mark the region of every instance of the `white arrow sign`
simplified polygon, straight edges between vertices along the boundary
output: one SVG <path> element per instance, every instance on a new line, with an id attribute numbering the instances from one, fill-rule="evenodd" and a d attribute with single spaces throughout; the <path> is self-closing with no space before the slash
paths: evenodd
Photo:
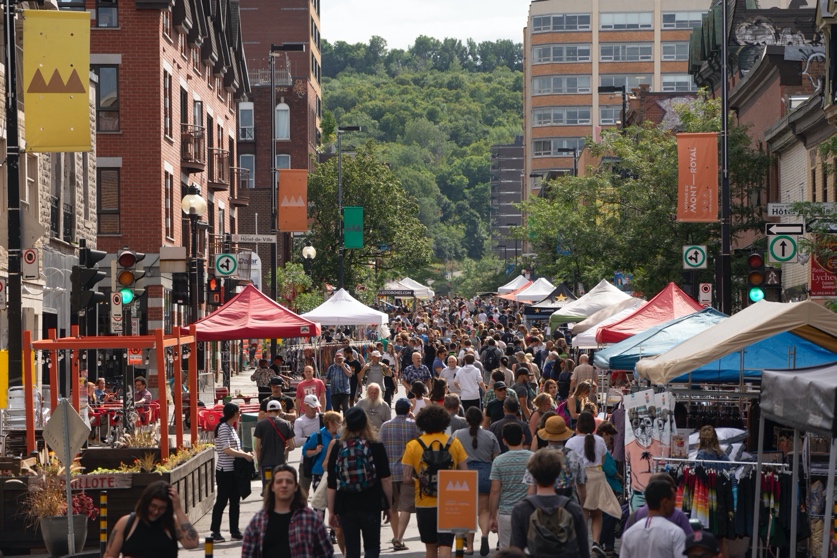
<path id="1" fill-rule="evenodd" d="M 769 223 L 765 225 L 766 234 L 769 236 L 778 235 L 794 235 L 796 236 L 804 234 L 804 225 L 801 223 Z"/>

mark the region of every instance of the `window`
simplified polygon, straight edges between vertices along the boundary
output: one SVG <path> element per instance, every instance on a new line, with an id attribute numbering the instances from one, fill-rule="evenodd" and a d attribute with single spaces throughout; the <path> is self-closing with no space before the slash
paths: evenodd
<path id="1" fill-rule="evenodd" d="M 590 30 L 591 20 L 590 14 L 563 14 L 561 15 L 550 15 L 533 17 L 532 31 L 536 33 L 540 32 L 561 31 L 581 31 Z"/>
<path id="2" fill-rule="evenodd" d="M 560 94 L 591 93 L 590 84 L 591 80 L 590 76 L 582 76 L 562 75 L 560 76 L 550 76 L 538 77 L 534 79 L 534 94 Z"/>
<path id="3" fill-rule="evenodd" d="M 621 106 L 600 106 L 600 115 L 599 124 L 604 125 L 612 125 L 621 120 Z"/>
<path id="4" fill-rule="evenodd" d="M 85 11 L 85 0 L 59 0 L 58 3 L 59 9 L 63 10 L 76 11 Z"/>
<path id="5" fill-rule="evenodd" d="M 164 126 L 164 136 L 168 138 L 173 138 L 172 129 L 172 75 L 164 70 L 163 77 L 163 94 L 164 110 L 163 114 Z"/>
<path id="6" fill-rule="evenodd" d="M 535 63 L 563 62 L 590 62 L 590 45 L 547 45 L 545 46 L 539 46 L 534 48 L 534 59 Z"/>
<path id="7" fill-rule="evenodd" d="M 652 60 L 652 56 L 653 44 L 602 44 L 600 47 L 600 61 L 648 61 Z"/>
<path id="8" fill-rule="evenodd" d="M 243 154 L 239 156 L 239 166 L 247 171 L 242 173 L 242 184 L 248 188 L 254 188 L 255 170 L 255 155 L 249 154 Z"/>
<path id="9" fill-rule="evenodd" d="M 600 86 L 626 87 L 626 91 L 630 92 L 632 89 L 637 88 L 642 84 L 651 84 L 652 75 L 643 74 L 639 75 L 633 74 L 628 75 L 600 75 Z"/>
<path id="10" fill-rule="evenodd" d="M 552 139 L 545 139 L 535 140 L 533 144 L 535 157 L 572 157 L 573 153 L 570 151 L 565 152 L 557 150 L 582 150 L 584 143 L 583 138 L 554 138 Z"/>
<path id="11" fill-rule="evenodd" d="M 600 30 L 612 30 L 653 29 L 653 14 L 650 12 L 633 12 L 631 13 L 602 13 L 600 17 Z"/>
<path id="12" fill-rule="evenodd" d="M 291 169 L 291 156 L 286 154 L 277 154 L 276 159 L 276 169 Z"/>
<path id="13" fill-rule="evenodd" d="M 591 123 L 591 109 L 588 107 L 547 107 L 543 108 L 536 108 L 534 111 L 534 126 L 551 125 L 582 125 Z"/>
<path id="14" fill-rule="evenodd" d="M 186 89 L 180 88 L 180 113 L 181 117 L 180 121 L 182 125 L 189 124 L 189 113 L 188 109 L 189 105 L 189 97 L 188 93 Z"/>
<path id="15" fill-rule="evenodd" d="M 86 221 L 90 221 L 90 190 L 89 167 L 89 153 L 82 153 L 82 184 L 83 206 L 83 217 Z"/>
<path id="16" fill-rule="evenodd" d="M 284 103 L 280 103 L 276 105 L 275 114 L 275 128 L 276 140 L 290 140 L 290 109 L 288 105 Z"/>
<path id="17" fill-rule="evenodd" d="M 663 29 L 687 29 L 699 27 L 702 25 L 703 12 L 675 12 L 671 13 L 662 13 L 662 25 Z"/>
<path id="18" fill-rule="evenodd" d="M 674 74 L 670 75 L 662 75 L 662 92 L 688 92 L 696 90 L 692 76 L 688 74 Z"/>
<path id="19" fill-rule="evenodd" d="M 96 86 L 97 131 L 103 132 L 120 131 L 119 112 L 118 71 L 118 66 L 112 65 L 107 66 L 101 65 L 99 66 L 91 66 L 98 77 L 98 82 Z"/>
<path id="20" fill-rule="evenodd" d="M 165 9 L 167 10 L 162 10 L 162 26 L 164 35 L 171 40 L 172 34 L 172 14 L 170 9 Z"/>
<path id="21" fill-rule="evenodd" d="M 662 61 L 684 61 L 688 60 L 689 48 L 689 43 L 662 43 Z"/>
<path id="22" fill-rule="evenodd" d="M 97 205 L 98 229 L 98 234 L 118 234 L 121 232 L 120 225 L 120 212 L 119 208 L 120 202 L 119 192 L 120 176 L 120 170 L 117 168 L 103 168 L 101 167 L 97 169 L 97 177 L 98 199 Z"/>
<path id="23" fill-rule="evenodd" d="M 29 204 L 31 200 L 38 198 L 38 159 L 37 155 L 31 154 L 27 154 L 25 159 L 26 169 L 26 185 L 21 194 L 21 201 Z"/>
<path id="24" fill-rule="evenodd" d="M 200 53 L 198 48 L 195 47 L 190 49 L 191 62 L 193 70 L 200 74 Z"/>
<path id="25" fill-rule="evenodd" d="M 96 26 L 100 28 L 118 28 L 118 19 L 117 0 L 96 0 Z"/>
<path id="26" fill-rule="evenodd" d="M 193 104 L 192 125 L 203 127 L 204 123 L 203 109 L 203 105 L 202 101 L 198 100 L 194 100 Z"/>
<path id="27" fill-rule="evenodd" d="M 174 206 L 173 191 L 173 175 L 167 171 L 164 172 L 165 204 L 165 236 L 168 238 L 173 238 L 173 210 Z"/>

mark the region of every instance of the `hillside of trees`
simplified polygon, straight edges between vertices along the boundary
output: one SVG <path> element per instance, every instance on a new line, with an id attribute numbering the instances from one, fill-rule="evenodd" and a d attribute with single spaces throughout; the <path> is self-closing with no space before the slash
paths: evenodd
<path id="1" fill-rule="evenodd" d="M 430 233 L 434 258 L 441 261 L 481 260 L 486 252 L 490 219 L 489 151 L 492 144 L 513 143 L 515 136 L 522 134 L 522 46 L 509 41 L 483 42 L 433 39 L 422 35 L 407 50 L 388 49 L 383 38 L 374 37 L 366 44 L 330 43 L 323 41 L 324 144 L 333 143 L 335 126 L 361 125 L 364 131 L 345 135 L 343 141 L 344 153 L 373 140 L 380 156 L 416 203 L 418 217 Z"/>

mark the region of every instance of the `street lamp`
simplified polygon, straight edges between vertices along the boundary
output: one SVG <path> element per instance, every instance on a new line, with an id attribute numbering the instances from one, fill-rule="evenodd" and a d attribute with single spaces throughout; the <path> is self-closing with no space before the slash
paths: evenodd
<path id="1" fill-rule="evenodd" d="M 183 198 L 181 204 L 182 212 L 189 216 L 191 227 L 191 267 L 190 280 L 191 322 L 196 322 L 198 317 L 199 295 L 198 289 L 202 287 L 198 282 L 199 272 L 198 268 L 200 264 L 198 257 L 198 221 L 205 213 L 207 209 L 207 202 L 201 195 L 199 187 L 193 184 L 188 187 L 187 193 Z"/>
<path id="2" fill-rule="evenodd" d="M 338 204 L 339 226 L 339 245 L 338 249 L 339 261 L 338 289 L 342 289 L 344 285 L 344 257 L 345 253 L 344 246 L 343 200 L 342 197 L 342 134 L 345 132 L 362 131 L 361 126 L 343 126 L 337 128 L 338 168 Z"/>
<path id="3" fill-rule="evenodd" d="M 312 246 L 310 241 L 306 241 L 305 245 L 302 249 L 302 257 L 303 255 L 306 271 L 306 272 L 310 277 L 311 273 L 311 267 L 317 253 L 316 249 Z"/>
<path id="4" fill-rule="evenodd" d="M 622 101 L 621 131 L 623 135 L 626 133 L 627 107 L 627 94 L 626 85 L 620 86 L 598 86 L 598 94 L 609 93 L 621 93 Z"/>

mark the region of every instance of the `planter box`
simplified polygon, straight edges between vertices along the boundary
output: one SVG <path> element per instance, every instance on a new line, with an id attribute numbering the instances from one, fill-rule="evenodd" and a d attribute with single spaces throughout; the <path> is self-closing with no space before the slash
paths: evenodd
<path id="1" fill-rule="evenodd" d="M 170 472 L 161 474 L 151 473 L 126 473 L 130 478 L 130 488 L 113 489 L 108 491 L 108 530 L 109 534 L 118 519 L 132 512 L 142 493 L 149 484 L 162 480 L 174 485 L 180 496 L 184 511 L 193 524 L 211 510 L 215 500 L 214 470 L 215 466 L 215 450 L 210 448 L 202 452 Z M 19 513 L 27 487 L 8 481 L 15 479 L 27 482 L 27 477 L 0 477 L 0 551 L 9 554 L 20 551 L 28 552 L 32 549 L 42 549 L 44 545 L 39 531 L 26 526 L 26 521 Z M 126 462 L 129 463 L 151 450 L 119 450 L 95 449 L 86 451 L 82 459 L 88 460 L 85 469 L 93 470 L 99 467 L 108 468 L 118 468 L 119 462 L 114 466 L 106 465 L 115 456 L 105 456 L 109 452 L 121 452 L 122 457 L 128 455 Z M 99 520 L 88 522 L 88 533 L 86 548 L 99 548 Z M 100 490 L 86 489 L 87 493 L 98 507 Z M 93 461 L 93 457 L 101 457 L 102 461 Z M 129 451 L 136 452 L 129 455 Z"/>

